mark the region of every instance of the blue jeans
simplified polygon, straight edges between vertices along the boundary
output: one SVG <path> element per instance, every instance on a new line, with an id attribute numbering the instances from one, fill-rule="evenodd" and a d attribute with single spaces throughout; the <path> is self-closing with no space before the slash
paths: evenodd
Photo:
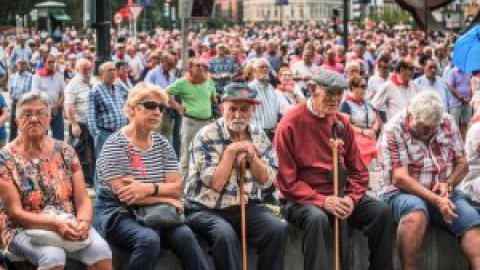
<path id="1" fill-rule="evenodd" d="M 52 114 L 51 125 L 52 137 L 55 139 L 63 141 L 64 139 L 64 124 L 63 111 L 63 107 L 59 107 L 57 114 L 53 115 Z"/>
<path id="2" fill-rule="evenodd" d="M 476 210 L 469 204 L 467 196 L 462 192 L 458 190 L 455 190 L 450 198 L 456 208 L 454 212 L 459 217 L 451 223 L 448 223 L 444 220 L 442 215 L 437 207 L 417 196 L 399 191 L 395 191 L 382 195 L 382 199 L 392 207 L 393 218 L 397 222 L 401 221 L 401 218 L 413 211 L 420 210 L 424 212 L 426 217 L 432 224 L 444 229 L 453 234 L 457 237 L 461 237 L 464 233 L 475 227 L 480 226 L 480 216 Z"/>
<path id="3" fill-rule="evenodd" d="M 130 253 L 126 266 L 126 270 L 153 270 L 159 257 L 160 253 L 161 247 L 166 247 L 172 250 L 178 257 L 184 270 L 208 270 L 209 268 L 204 252 L 198 243 L 192 231 L 186 224 L 172 229 L 164 229 L 161 231 L 156 231 L 148 227 L 142 226 L 129 215 L 119 216 L 115 223 L 110 225 L 110 229 L 106 234 L 106 240 L 118 248 L 126 251 Z"/>

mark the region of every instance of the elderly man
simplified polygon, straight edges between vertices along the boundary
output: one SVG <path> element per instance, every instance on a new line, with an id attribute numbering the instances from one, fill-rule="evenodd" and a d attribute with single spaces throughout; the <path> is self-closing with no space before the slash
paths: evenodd
<path id="1" fill-rule="evenodd" d="M 468 203 L 466 195 L 455 188 L 461 181 L 468 171 L 468 166 L 458 127 L 452 117 L 444 112 L 443 104 L 438 94 L 431 91 L 424 91 L 414 97 L 408 108 L 389 121 L 386 126 L 379 142 L 380 163 L 382 171 L 382 199 L 391 205 L 395 221 L 399 222 L 397 234 L 398 242 L 403 269 L 408 270 L 420 269 L 417 264 L 423 239 L 428 223 L 440 226 L 456 236 L 459 240 L 464 253 L 471 265 L 471 269 L 480 269 L 480 217 L 476 210 Z"/>
<path id="2" fill-rule="evenodd" d="M 90 94 L 92 88 L 91 77 L 92 65 L 88 59 L 80 59 L 77 65 L 77 72 L 74 78 L 66 85 L 65 92 L 65 109 L 66 117 L 70 124 L 70 142 L 75 150 L 82 165 L 86 184 L 92 186 L 93 186 L 93 174 L 95 165 L 94 156 L 94 150 L 93 139 L 89 132 L 87 124 L 87 107 L 89 92 Z"/>
<path id="3" fill-rule="evenodd" d="M 124 105 L 128 93 L 122 90 L 121 88 L 114 84 L 115 78 L 115 64 L 112 62 L 105 62 L 99 68 L 99 74 L 101 78 L 101 83 L 95 85 L 88 96 L 87 111 L 87 121 L 88 129 L 94 140 L 95 159 L 97 158 L 106 139 L 113 133 L 126 125 L 128 121 L 123 110 Z"/>
<path id="4" fill-rule="evenodd" d="M 64 123 L 63 112 L 64 92 L 65 84 L 63 75 L 56 71 L 56 60 L 54 56 L 48 55 L 45 60 L 44 67 L 35 74 L 32 79 L 32 90 L 46 93 L 50 102 L 51 110 L 51 129 L 53 138 L 64 141 Z"/>
<path id="5" fill-rule="evenodd" d="M 286 200 L 283 206 L 283 212 L 286 220 L 305 230 L 304 243 L 304 270 L 328 269 L 327 253 L 325 239 L 330 232 L 330 221 L 333 216 L 347 221 L 350 226 L 360 229 L 367 235 L 370 252 L 370 270 L 392 270 L 391 214 L 387 204 L 376 200 L 365 194 L 368 187 L 368 170 L 363 162 L 357 145 L 353 128 L 347 117 L 337 112 L 342 99 L 343 90 L 349 86 L 343 76 L 333 71 L 321 69 L 312 78 L 312 96 L 307 103 L 295 107 L 281 120 L 277 129 L 274 142 L 279 160 L 279 168 L 276 180 L 276 185 Z M 334 136 L 344 141 L 338 148 L 339 166 L 341 172 L 339 182 L 344 184 L 339 187 L 339 196 L 334 196 L 332 179 L 333 157 L 330 141 Z"/>
<path id="6" fill-rule="evenodd" d="M 201 58 L 191 58 L 188 73 L 183 77 L 177 80 L 167 88 L 167 92 L 171 95 L 180 97 L 181 105 L 173 99 L 170 99 L 172 107 L 178 111 L 183 116 L 181 130 L 181 154 L 180 158 L 181 170 L 185 178 L 188 172 L 189 152 L 188 150 L 191 140 L 200 129 L 210 123 L 212 115 L 212 103 L 216 101 L 216 93 L 213 80 L 208 77 L 208 66 L 205 60 Z"/>
<path id="7" fill-rule="evenodd" d="M 17 60 L 17 68 L 15 74 L 11 75 L 9 79 L 7 88 L 9 94 L 12 101 L 11 105 L 10 124 L 10 132 L 9 141 L 11 141 L 17 137 L 16 111 L 16 105 L 21 95 L 25 94 L 31 90 L 32 82 L 32 74 L 28 70 L 28 65 L 27 60 L 21 58 Z"/>
<path id="8" fill-rule="evenodd" d="M 233 77 L 237 71 L 238 67 L 237 65 L 229 55 L 226 55 L 227 48 L 226 44 L 221 43 L 217 45 L 217 55 L 212 58 L 209 63 L 209 70 L 211 78 L 214 80 L 217 92 L 222 94 L 223 88 L 227 85 L 232 81 Z"/>
<path id="9" fill-rule="evenodd" d="M 281 115 L 281 109 L 283 106 L 277 95 L 273 86 L 269 82 L 269 68 L 270 68 L 268 60 L 263 58 L 256 60 L 253 65 L 254 69 L 254 80 L 249 85 L 249 87 L 258 92 L 258 98 L 261 103 L 256 108 L 253 118 L 255 125 L 264 130 L 270 140 L 273 138 L 276 126 Z"/>
<path id="10" fill-rule="evenodd" d="M 411 99 L 421 90 L 415 82 L 411 81 L 411 78 L 413 73 L 414 67 L 412 63 L 406 60 L 399 60 L 395 67 L 395 73 L 393 73 L 388 82 L 382 85 L 375 94 L 372 99 L 372 104 L 377 110 L 381 110 L 385 108 L 387 115 L 387 120 L 389 120 L 407 107 Z"/>
<path id="11" fill-rule="evenodd" d="M 277 218 L 263 205 L 261 200 L 258 196 L 258 191 L 270 187 L 278 169 L 276 155 L 269 140 L 261 129 L 249 124 L 257 103 L 256 92 L 243 83 L 232 83 L 226 87 L 223 97 L 223 117 L 200 130 L 193 140 L 190 149 L 192 156 L 190 160 L 190 168 L 186 187 L 187 199 L 186 213 L 189 224 L 194 231 L 206 238 L 212 247 L 212 255 L 216 270 L 241 270 L 241 255 L 240 242 L 237 234 L 241 227 L 240 219 L 239 196 L 244 196 L 246 201 L 246 220 L 247 240 L 249 245 L 257 249 L 259 255 L 257 269 L 267 269 L 278 270 L 283 269 L 285 237 L 285 224 Z M 247 162 L 244 182 L 245 194 L 239 194 L 239 165 L 243 159 Z"/>

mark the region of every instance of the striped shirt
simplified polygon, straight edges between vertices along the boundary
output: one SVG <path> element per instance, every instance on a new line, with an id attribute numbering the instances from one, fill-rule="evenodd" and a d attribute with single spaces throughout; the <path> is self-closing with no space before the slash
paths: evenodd
<path id="1" fill-rule="evenodd" d="M 104 83 L 100 83 L 93 86 L 93 88 L 88 97 L 87 112 L 87 120 L 88 128 L 92 136 L 94 137 L 98 134 L 100 129 L 103 129 L 113 133 L 129 123 L 123 110 L 123 107 L 127 97 L 128 93 L 120 89 L 114 85 L 112 89 L 109 89 Z M 113 88 L 113 94 L 111 93 Z"/>
<path id="2" fill-rule="evenodd" d="M 232 143 L 228 129 L 223 118 L 221 118 L 201 129 L 195 136 L 190 146 L 190 155 L 189 172 L 185 188 L 188 200 L 205 206 L 205 207 L 217 209 L 238 206 L 240 202 L 239 190 L 237 178 L 237 171 L 233 167 L 229 180 L 221 193 L 216 192 L 210 188 L 210 182 L 226 148 Z M 268 180 L 262 185 L 257 182 L 253 177 L 248 167 L 245 174 L 245 193 L 246 201 L 253 199 L 260 200 L 260 191 L 271 186 L 277 172 L 278 166 L 278 162 L 276 154 L 269 140 L 266 135 L 262 130 L 250 125 L 249 129 L 252 144 L 254 145 L 260 154 L 260 158 L 267 168 Z"/>
<path id="3" fill-rule="evenodd" d="M 118 177 L 129 176 L 133 176 L 135 180 L 145 183 L 164 182 L 166 173 L 174 173 L 178 172 L 178 164 L 175 152 L 168 142 L 166 138 L 156 133 L 152 133 L 152 146 L 147 151 L 142 151 L 133 146 L 125 136 L 122 130 L 120 130 L 111 135 L 107 140 L 104 145 L 98 159 L 97 164 L 98 175 L 100 187 L 108 187 L 108 181 Z"/>
<path id="4" fill-rule="evenodd" d="M 256 108 L 253 119 L 255 125 L 263 129 L 274 129 L 279 121 L 281 113 L 281 105 L 276 93 L 272 85 L 268 84 L 264 84 L 257 80 L 252 81 L 248 86 L 257 92 L 257 98 L 261 103 L 256 106 Z"/>
<path id="5" fill-rule="evenodd" d="M 26 93 L 30 91 L 32 86 L 32 75 L 30 72 L 26 71 L 22 73 L 16 72 L 11 76 L 8 82 L 8 91 L 10 96 L 12 100 L 18 100 L 22 94 Z"/>
<path id="6" fill-rule="evenodd" d="M 378 145 L 379 158 L 381 169 L 381 175 L 380 184 L 382 187 L 381 192 L 383 193 L 392 191 L 397 189 L 393 186 L 392 176 L 393 170 L 402 167 L 408 167 L 409 175 L 418 181 L 421 185 L 430 190 L 436 182 L 445 183 L 455 167 L 454 158 L 465 155 L 460 132 L 453 119 L 449 114 L 444 113 L 443 120 L 438 129 L 427 144 L 413 136 L 410 131 L 409 119 L 405 110 L 388 122 L 380 138 Z"/>
<path id="7" fill-rule="evenodd" d="M 86 115 L 87 113 L 87 109 L 88 97 L 92 87 L 90 83 L 83 82 L 81 75 L 76 75 L 67 85 L 65 89 L 65 100 L 64 102 L 66 106 L 73 106 L 74 110 L 75 118 L 78 122 L 82 123 L 86 123 L 87 119 Z"/>

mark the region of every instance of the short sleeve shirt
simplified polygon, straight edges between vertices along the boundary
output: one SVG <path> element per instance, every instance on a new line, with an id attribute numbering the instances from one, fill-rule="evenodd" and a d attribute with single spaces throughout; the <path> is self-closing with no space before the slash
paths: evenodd
<path id="1" fill-rule="evenodd" d="M 209 119 L 212 115 L 212 111 L 211 107 L 212 101 L 216 94 L 215 86 L 213 80 L 209 79 L 206 80 L 202 83 L 198 84 L 194 84 L 190 82 L 184 78 L 180 78 L 173 83 L 168 89 L 168 93 L 175 96 L 179 96 L 181 100 L 182 104 L 186 108 L 185 115 L 195 117 L 201 119 Z"/>

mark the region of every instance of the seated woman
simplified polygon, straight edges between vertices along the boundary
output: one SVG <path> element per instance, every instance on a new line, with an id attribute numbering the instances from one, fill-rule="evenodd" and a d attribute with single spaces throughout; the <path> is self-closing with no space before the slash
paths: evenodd
<path id="1" fill-rule="evenodd" d="M 179 258 L 184 270 L 208 269 L 206 258 L 193 233 L 187 225 L 183 225 L 170 229 L 157 230 L 143 225 L 138 222 L 131 210 L 138 206 L 165 203 L 172 205 L 183 211 L 183 205 L 180 197 L 182 193 L 182 182 L 175 153 L 166 138 L 153 131 L 160 123 L 168 101 L 168 96 L 160 87 L 145 83 L 138 83 L 129 93 L 124 109 L 129 120 L 129 124 L 109 137 L 104 146 L 97 162 L 98 183 L 97 198 L 94 208 L 95 216 L 94 225 L 109 243 L 131 254 L 126 265 L 126 269 L 133 270 L 153 270 L 160 254 L 161 247 L 171 248 Z"/>
<path id="2" fill-rule="evenodd" d="M 305 97 L 302 92 L 301 88 L 295 85 L 293 78 L 293 74 L 289 67 L 281 67 L 278 73 L 278 79 L 279 83 L 276 88 L 276 93 L 279 101 L 282 106 L 281 111 L 284 115 L 288 110 L 292 108 L 297 104 L 305 101 Z"/>
<path id="3" fill-rule="evenodd" d="M 346 94 L 345 98 L 340 107 L 340 112 L 344 113 L 349 116 L 350 122 L 353 126 L 356 135 L 356 139 L 361 153 L 362 159 L 367 167 L 372 160 L 377 156 L 376 143 L 376 135 L 381 126 L 381 121 L 376 111 L 374 111 L 373 106 L 366 100 L 364 98 L 367 86 L 365 78 L 356 76 L 349 79 L 349 83 L 350 93 Z"/>
<path id="4" fill-rule="evenodd" d="M 471 121 L 470 126 L 467 132 L 465 142 L 465 148 L 469 171 L 467 175 L 464 179 L 460 185 L 461 190 L 468 194 L 470 198 L 476 205 L 480 205 L 480 114 L 478 111 Z"/>
<path id="5" fill-rule="evenodd" d="M 87 265 L 88 269 L 103 270 L 110 270 L 112 266 L 110 249 L 108 245 L 95 230 L 90 228 L 90 222 L 92 218 L 92 206 L 86 190 L 81 165 L 74 151 L 69 145 L 53 139 L 47 135 L 51 120 L 48 99 L 38 92 L 30 92 L 23 95 L 17 102 L 16 120 L 19 132 L 19 136 L 7 145 L 0 154 L 0 197 L 4 206 L 0 211 L 0 215 L 6 214 L 5 226 L 1 232 L 2 244 L 15 254 L 24 258 L 41 269 L 64 269 L 67 257 L 81 262 Z M 37 229 L 56 232 L 63 240 L 78 242 L 90 238 L 90 244 L 76 251 L 67 252 L 64 248 L 52 245 L 37 245 L 32 243 L 32 239 L 28 233 L 29 229 Z M 72 216 L 70 220 L 55 218 L 59 216 L 45 214 L 46 209 L 53 209 L 59 213 Z"/>

